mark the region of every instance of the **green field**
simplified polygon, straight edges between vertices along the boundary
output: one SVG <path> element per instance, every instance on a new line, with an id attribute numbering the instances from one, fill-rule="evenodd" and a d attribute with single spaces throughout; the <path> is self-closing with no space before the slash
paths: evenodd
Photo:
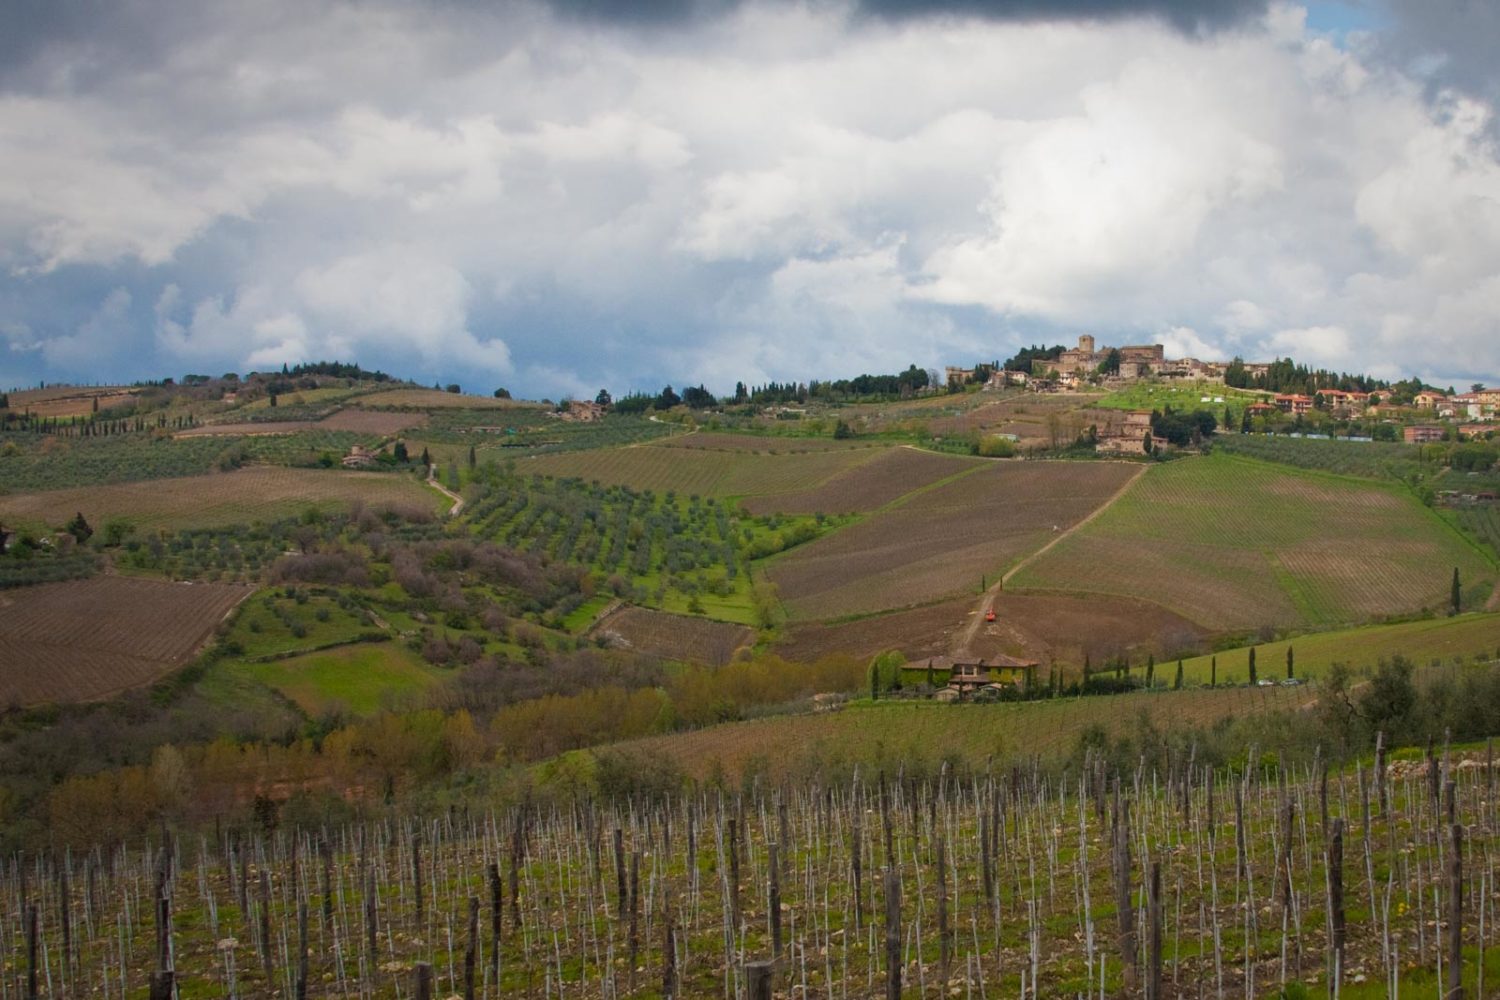
<path id="1" fill-rule="evenodd" d="M 312 718 L 338 708 L 361 717 L 410 701 L 439 682 L 439 671 L 425 664 L 418 655 L 397 642 L 350 645 L 266 663 L 243 663 L 224 668 L 227 672 L 256 681 L 280 693 Z"/>
<path id="2" fill-rule="evenodd" d="M 1266 394 L 1226 387 L 1223 383 L 1202 382 L 1176 383 L 1138 382 L 1128 387 L 1109 393 L 1092 404 L 1103 408 L 1127 410 L 1162 410 L 1169 405 L 1177 411 L 1207 409 L 1222 423 L 1225 406 L 1229 407 L 1235 420 L 1239 420 L 1243 407 L 1264 398 Z"/>
<path id="3" fill-rule="evenodd" d="M 770 717 L 618 743 L 613 748 L 669 763 L 691 777 L 706 781 L 719 772 L 737 779 L 756 772 L 773 781 L 813 777 L 829 766 L 887 766 L 893 774 L 904 766 L 934 768 L 944 757 L 982 768 L 989 757 L 999 761 L 1020 756 L 1055 761 L 1072 753 L 1083 730 L 1097 725 L 1114 734 L 1127 730 L 1144 717 L 1157 727 L 1188 726 L 1208 727 L 1222 719 L 1299 708 L 1313 697 L 1309 688 L 1241 688 L 1152 692 L 989 705 L 945 705 L 930 701 L 860 701 L 839 712 Z"/>
<path id="4" fill-rule="evenodd" d="M 1422 450 L 1419 446 L 1388 442 L 1309 439 L 1260 434 L 1243 435 L 1233 434 L 1214 437 L 1213 446 L 1216 451 L 1317 471 L 1375 479 L 1409 480 L 1415 477 L 1429 477 L 1441 471 L 1439 467 L 1421 460 Z"/>
<path id="5" fill-rule="evenodd" d="M 1257 674 L 1261 680 L 1280 680 L 1286 677 L 1286 648 L 1293 647 L 1295 675 L 1303 679 L 1317 678 L 1336 662 L 1355 668 L 1373 667 L 1399 654 L 1424 667 L 1436 661 L 1451 663 L 1456 657 L 1470 663 L 1477 657 L 1500 660 L 1500 613 L 1473 613 L 1450 618 L 1446 617 L 1304 635 L 1290 639 L 1257 645 Z M 1187 684 L 1208 684 L 1211 678 L 1212 662 L 1216 659 L 1218 684 L 1244 684 L 1248 679 L 1248 646 L 1184 660 L 1184 677 Z M 1156 685 L 1172 684 L 1176 663 L 1157 664 Z"/>
<path id="6" fill-rule="evenodd" d="M 1158 465 L 1098 517 L 1020 570 L 1012 581 L 1013 588 L 1122 595 L 1154 601 L 1212 630 L 1351 624 L 1445 605 L 1454 567 L 1469 587 L 1494 586 L 1495 560 L 1399 487 L 1303 471 L 1220 454 Z"/>

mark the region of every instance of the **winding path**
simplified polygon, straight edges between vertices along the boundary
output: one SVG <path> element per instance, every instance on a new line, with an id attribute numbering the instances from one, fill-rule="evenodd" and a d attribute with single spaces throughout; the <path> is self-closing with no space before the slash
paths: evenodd
<path id="1" fill-rule="evenodd" d="M 985 615 L 991 609 L 996 595 L 1002 592 L 1006 583 L 1018 572 L 1103 513 L 1124 495 L 1150 467 L 1142 463 L 1118 490 L 1086 516 L 1067 529 L 1056 533 L 1046 544 L 1018 562 L 981 595 L 969 620 L 955 639 L 952 655 L 956 658 L 972 657 L 971 644 L 985 621 Z"/>
<path id="2" fill-rule="evenodd" d="M 453 505 L 448 512 L 447 517 L 455 517 L 460 513 L 465 504 L 464 500 L 456 493 L 446 488 L 437 481 L 434 467 L 429 467 L 429 473 L 426 483 L 453 501 Z"/>

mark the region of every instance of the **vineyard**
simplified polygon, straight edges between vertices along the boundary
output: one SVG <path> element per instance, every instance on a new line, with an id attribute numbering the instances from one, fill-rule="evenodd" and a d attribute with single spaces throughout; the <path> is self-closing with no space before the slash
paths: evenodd
<path id="1" fill-rule="evenodd" d="M 40 527 L 59 525 L 79 510 L 97 527 L 112 519 L 123 518 L 142 534 L 160 529 L 172 530 L 245 525 L 291 517 L 310 508 L 345 508 L 356 500 L 372 505 L 397 504 L 436 510 L 442 497 L 412 476 L 388 473 L 253 466 L 231 472 L 175 478 L 167 482 L 132 482 L 13 495 L 0 495 L 0 523 Z"/>
<path id="2" fill-rule="evenodd" d="M 1488 751 L 1467 755 L 1435 747 L 1423 762 L 1386 755 L 1349 770 L 1287 767 L 1251 756 L 1252 766 L 1205 767 L 1186 749 L 1162 749 L 1121 772 L 1090 753 L 1066 773 L 1039 767 L 1025 755 L 974 767 L 890 764 L 874 771 L 812 775 L 806 782 L 663 793 L 628 804 L 523 805 L 504 811 L 289 829 L 269 807 L 260 829 L 18 858 L 7 864 L 0 905 L 9 991 L 117 997 L 179 987 L 185 996 L 578 997 L 1112 996 L 1116 997 L 1490 995 L 1497 980 L 1495 862 L 1500 850 L 1494 767 Z M 645 757 L 600 755 L 600 773 L 651 767 Z M 60 800 L 53 823 L 65 844 L 79 838 Z M 158 779 L 161 802 L 189 792 Z M 226 770 L 254 765 L 225 757 Z"/>
<path id="3" fill-rule="evenodd" d="M 877 458 L 882 452 L 875 449 L 847 449 L 811 452 L 782 453 L 695 449 L 649 445 L 639 447 L 538 456 L 518 463 L 519 472 L 561 477 L 576 477 L 637 490 L 709 496 L 724 498 L 792 493 L 812 489 L 840 473 Z"/>
<path id="4" fill-rule="evenodd" d="M 903 447 L 885 449 L 875 458 L 833 476 L 814 489 L 796 492 L 746 498 L 743 505 L 753 513 L 861 513 L 876 510 L 915 490 L 976 467 L 974 460 Z"/>
<path id="5" fill-rule="evenodd" d="M 1415 475 L 1432 475 L 1440 469 L 1421 461 L 1421 448 L 1414 445 L 1383 442 L 1359 442 L 1297 438 L 1286 436 L 1236 434 L 1216 436 L 1213 443 L 1215 451 L 1311 470 L 1374 479 L 1408 479 Z"/>
<path id="6" fill-rule="evenodd" d="M 1014 587 L 1121 595 L 1154 601 L 1210 629 L 1245 629 L 1264 625 L 1303 626 L 1347 623 L 1445 605 L 1454 567 L 1471 586 L 1496 580 L 1494 561 L 1398 488 L 1303 472 L 1218 454 L 1156 467 L 1097 518 L 1017 573 Z"/>
<path id="7" fill-rule="evenodd" d="M 1136 468 L 1117 463 L 1010 462 L 976 465 L 973 471 L 942 483 L 770 564 L 767 571 L 792 619 L 822 619 L 861 614 L 924 603 L 979 588 L 982 582 L 996 580 L 1012 563 L 1046 543 L 1053 533 L 1067 528 L 1089 514 L 1128 481 Z"/>
<path id="8" fill-rule="evenodd" d="M 22 705 L 99 699 L 151 681 L 189 660 L 225 616 L 251 592 L 246 588 L 214 584 L 181 584 L 108 576 L 50 584 L 0 592 L 0 614 L 6 626 L 0 636 L 0 704 Z"/>
<path id="9" fill-rule="evenodd" d="M 434 389 L 396 388 L 361 395 L 354 401 L 354 405 L 375 409 L 441 410 L 445 409 L 500 410 L 537 409 L 537 404 L 524 401 L 455 393 Z"/>
<path id="10" fill-rule="evenodd" d="M 734 506 L 711 496 L 641 493 L 619 486 L 592 485 L 573 479 L 498 477 L 486 484 L 465 515 L 478 536 L 522 551 L 590 568 L 604 576 L 618 576 L 617 593 L 629 592 L 638 602 L 736 621 L 756 622 L 749 563 L 816 537 L 832 522 L 814 518 L 746 517 Z"/>

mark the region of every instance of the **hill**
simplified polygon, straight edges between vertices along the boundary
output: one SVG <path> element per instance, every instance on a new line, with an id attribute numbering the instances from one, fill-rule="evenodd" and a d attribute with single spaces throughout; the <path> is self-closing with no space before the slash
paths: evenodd
<path id="1" fill-rule="evenodd" d="M 1156 466 L 1097 518 L 1021 569 L 1011 581 L 1015 588 L 1122 595 L 1154 601 L 1212 630 L 1227 630 L 1353 623 L 1445 605 L 1455 566 L 1468 584 L 1493 586 L 1497 575 L 1494 561 L 1399 486 L 1299 470 L 1218 453 Z"/>

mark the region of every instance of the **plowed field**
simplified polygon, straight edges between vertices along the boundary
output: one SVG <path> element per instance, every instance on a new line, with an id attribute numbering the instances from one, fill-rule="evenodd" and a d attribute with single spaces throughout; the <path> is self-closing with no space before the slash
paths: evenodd
<path id="1" fill-rule="evenodd" d="M 1158 606 L 1144 602 L 1118 598 L 1002 593 L 992 600 L 998 621 L 982 625 L 971 646 L 973 656 L 988 657 L 1001 653 L 1037 659 L 1044 664 L 1056 662 L 1068 677 L 1079 670 L 1086 654 L 1097 664 L 1117 653 L 1126 653 L 1138 660 L 1153 651 L 1159 660 L 1193 650 L 1205 635 L 1195 624 Z M 936 604 L 855 621 L 828 624 L 815 622 L 792 626 L 775 651 L 790 660 L 808 663 L 835 651 L 866 658 L 893 648 L 912 659 L 951 653 L 959 632 L 978 610 L 977 597 L 968 596 Z"/>
<path id="2" fill-rule="evenodd" d="M 664 658 L 721 666 L 731 661 L 736 651 L 754 642 L 755 631 L 745 626 L 627 606 L 608 616 L 591 630 L 591 636 L 604 638 L 617 646 Z"/>
<path id="3" fill-rule="evenodd" d="M 987 465 L 775 560 L 767 570 L 792 620 L 829 619 L 917 605 L 968 592 L 977 593 L 982 582 L 993 582 L 1014 562 L 1046 544 L 1055 532 L 1066 530 L 1112 496 L 1135 473 L 1135 466 L 1114 463 L 1008 462 Z"/>
<path id="4" fill-rule="evenodd" d="M 152 681 L 188 660 L 230 610 L 251 593 L 250 588 L 206 583 L 191 584 L 109 576 L 19 589 L 0 593 L 0 704 L 21 705 L 95 700 Z"/>

